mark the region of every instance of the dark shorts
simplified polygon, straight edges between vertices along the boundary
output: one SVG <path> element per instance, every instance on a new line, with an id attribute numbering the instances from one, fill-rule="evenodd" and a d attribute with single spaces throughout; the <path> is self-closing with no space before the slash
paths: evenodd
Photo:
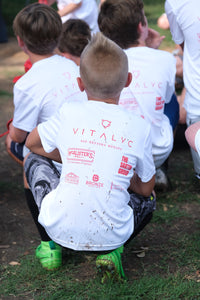
<path id="1" fill-rule="evenodd" d="M 56 188 L 59 182 L 60 178 L 60 173 L 51 160 L 33 153 L 31 153 L 27 158 L 24 166 L 24 170 L 26 175 L 27 181 L 31 190 L 36 203 L 40 211 L 41 204 L 44 197 L 50 192 Z"/>
<path id="2" fill-rule="evenodd" d="M 40 211 L 41 204 L 44 197 L 50 192 L 57 187 L 60 179 L 60 174 L 59 172 L 50 159 L 31 153 L 26 160 L 24 168 L 28 184 L 33 194 L 36 203 Z M 134 230 L 138 229 L 145 218 L 155 210 L 156 206 L 156 198 L 152 195 L 149 197 L 144 197 L 140 195 L 134 193 L 130 193 L 130 197 L 129 206 L 133 209 L 134 217 Z"/>
<path id="3" fill-rule="evenodd" d="M 21 143 L 17 143 L 13 141 L 12 140 L 10 147 L 10 151 L 11 149 L 12 154 L 20 160 L 22 161 L 24 160 L 23 151 L 25 144 L 25 142 Z"/>
<path id="4" fill-rule="evenodd" d="M 170 102 L 165 104 L 164 113 L 169 119 L 171 125 L 173 129 L 173 131 L 176 127 L 178 123 L 179 119 L 179 104 L 177 98 L 175 94 L 173 94 Z"/>
<path id="5" fill-rule="evenodd" d="M 137 194 L 135 193 L 131 193 L 130 195 L 130 199 L 129 204 L 133 210 L 134 216 L 134 231 L 137 231 L 145 218 L 149 215 L 155 211 L 156 207 L 156 199 L 153 195 L 153 194 L 149 197 L 145 197 Z"/>

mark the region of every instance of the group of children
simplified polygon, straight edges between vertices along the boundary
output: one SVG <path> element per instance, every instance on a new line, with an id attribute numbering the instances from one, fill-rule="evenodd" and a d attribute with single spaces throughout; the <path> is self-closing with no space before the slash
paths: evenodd
<path id="1" fill-rule="evenodd" d="M 176 65 L 173 55 L 157 49 L 163 38 L 149 28 L 144 12 L 142 0 L 105 0 L 101 5 L 98 17 L 98 25 L 101 32 L 94 33 L 88 23 L 79 19 L 70 19 L 62 25 L 60 9 L 57 13 L 51 6 L 35 3 L 26 7 L 17 14 L 13 24 L 13 28 L 20 46 L 27 54 L 32 66 L 14 85 L 14 115 L 6 142 L 8 151 L 13 157 L 24 165 L 24 186 L 27 203 L 39 232 L 42 243 L 36 248 L 36 255 L 45 269 L 52 270 L 62 265 L 62 246 L 79 251 L 99 251 L 95 264 L 101 273 L 103 283 L 107 278 L 114 277 L 120 280 L 125 278 L 121 260 L 124 245 L 137 235 L 150 221 L 156 206 L 154 187 L 156 174 L 162 167 L 168 158 L 173 147 L 173 132 L 178 121 L 178 104 L 174 93 Z M 85 1 L 69 1 L 77 4 Z"/>

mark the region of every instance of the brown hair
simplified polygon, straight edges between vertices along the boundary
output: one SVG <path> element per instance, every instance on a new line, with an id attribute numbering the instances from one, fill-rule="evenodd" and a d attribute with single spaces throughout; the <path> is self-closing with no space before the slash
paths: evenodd
<path id="1" fill-rule="evenodd" d="M 61 34 L 62 28 L 62 24 L 61 19 L 57 12 L 53 8 L 46 5 L 37 3 L 34 3 L 27 6 L 20 11 L 16 16 L 13 23 L 13 28 L 15 35 L 20 37 L 23 41 L 28 49 L 30 51 L 36 54 L 43 55 L 52 53 L 57 46 Z"/>
<path id="2" fill-rule="evenodd" d="M 84 21 L 79 19 L 70 19 L 63 24 L 62 33 L 58 48 L 61 52 L 66 53 L 70 53 L 70 54 L 75 56 L 80 57 L 83 50 L 88 43 L 91 38 L 91 31 L 88 24 Z"/>
<path id="3" fill-rule="evenodd" d="M 139 36 L 138 30 L 138 26 L 140 22 L 145 26 L 146 23 L 143 11 L 143 0 L 107 0 L 101 5 L 100 12 L 98 18 L 98 22 L 100 30 L 103 34 L 109 38 L 114 41 L 121 47 L 125 49 L 129 48 L 130 46 L 137 45 Z"/>

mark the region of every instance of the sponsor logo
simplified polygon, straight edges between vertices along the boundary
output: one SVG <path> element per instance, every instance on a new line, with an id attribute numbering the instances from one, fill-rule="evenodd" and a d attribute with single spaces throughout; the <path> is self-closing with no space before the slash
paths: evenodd
<path id="1" fill-rule="evenodd" d="M 117 190 L 122 192 L 124 190 L 122 186 L 121 185 L 117 185 L 112 182 L 111 183 L 111 190 Z"/>
<path id="2" fill-rule="evenodd" d="M 129 164 L 128 163 L 128 157 L 124 156 L 123 155 L 122 160 L 120 164 L 120 167 L 118 171 L 118 175 L 119 174 L 127 176 L 129 173 L 129 172 L 132 168 L 133 167 Z"/>
<path id="3" fill-rule="evenodd" d="M 162 101 L 162 97 L 156 97 L 156 105 L 155 110 L 159 110 L 163 109 L 165 102 L 163 99 Z"/>
<path id="4" fill-rule="evenodd" d="M 140 75 L 140 71 L 138 70 L 133 70 L 132 75 L 133 73 L 133 77 L 137 79 Z"/>
<path id="5" fill-rule="evenodd" d="M 73 184 L 79 184 L 79 176 L 78 176 L 75 174 L 71 172 L 67 174 L 66 174 L 65 178 L 65 182 Z"/>
<path id="6" fill-rule="evenodd" d="M 106 120 L 102 120 L 102 126 L 105 128 L 107 128 L 111 126 L 111 121 Z"/>
<path id="7" fill-rule="evenodd" d="M 121 136 L 121 137 L 114 134 L 110 135 L 104 132 L 98 132 L 94 129 L 77 128 L 73 128 L 73 134 L 82 137 L 80 138 L 84 138 L 80 141 L 85 142 L 91 142 L 92 144 L 105 145 L 105 143 L 110 143 L 112 142 L 113 144 L 107 146 L 117 149 L 117 148 L 120 149 L 121 144 L 125 144 L 125 142 L 128 146 L 128 147 L 132 148 L 133 141 L 128 139 L 125 137 Z M 111 121 L 106 120 L 102 120 L 102 126 L 105 128 L 107 128 L 111 126 Z M 94 141 L 86 140 L 91 137 L 93 138 L 97 138 L 99 140 L 98 142 Z M 115 145 L 112 145 L 116 143 L 116 147 Z"/>
<path id="8" fill-rule="evenodd" d="M 66 80 L 71 80 L 71 74 L 68 72 L 64 72 L 63 75 L 64 76 Z"/>
<path id="9" fill-rule="evenodd" d="M 145 93 L 152 93 L 152 88 L 162 88 L 163 83 L 158 81 L 143 81 L 139 78 L 140 76 L 140 71 L 134 70 L 132 72 L 133 78 L 136 80 L 132 82 L 132 88 L 136 89 L 135 91 L 134 89 L 134 94 L 137 94 L 139 89 L 141 90 L 145 89 L 147 90 L 142 92 Z"/>
<path id="10" fill-rule="evenodd" d="M 99 182 L 99 176 L 96 174 L 94 174 L 92 178 L 92 181 L 86 181 L 86 185 L 90 187 L 99 188 L 101 188 L 105 185 L 104 184 Z"/>
<path id="11" fill-rule="evenodd" d="M 94 160 L 95 155 L 95 151 L 87 149 L 75 148 L 70 148 L 68 149 L 68 153 L 67 160 L 70 162 L 75 163 L 88 164 L 92 164 Z"/>

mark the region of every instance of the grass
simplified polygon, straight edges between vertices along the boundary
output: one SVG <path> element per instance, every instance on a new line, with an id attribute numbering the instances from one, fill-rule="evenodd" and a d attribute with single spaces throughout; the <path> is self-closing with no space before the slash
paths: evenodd
<path id="1" fill-rule="evenodd" d="M 0 97 L 7 96 L 7 97 L 11 97 L 12 95 L 13 94 L 6 91 L 0 90 Z"/>
<path id="2" fill-rule="evenodd" d="M 165 35 L 165 38 L 162 43 L 160 47 L 160 49 L 174 49 L 174 43 L 172 40 L 171 34 L 170 30 L 164 30 L 160 29 L 157 25 L 157 20 L 159 16 L 163 13 L 164 13 L 164 0 L 154 0 L 156 1 L 148 0 L 143 0 L 144 4 L 145 14 L 147 18 L 149 27 L 150 27 L 159 32 L 161 36 Z"/>
<path id="3" fill-rule="evenodd" d="M 199 187 L 191 180 L 193 172 L 189 149 L 184 151 L 174 150 L 170 158 L 169 173 L 173 186 L 172 190 L 166 193 L 157 193 L 157 208 L 151 223 L 131 243 L 126 246 L 123 258 L 123 266 L 129 281 L 123 283 L 109 282 L 103 286 L 96 271 L 95 264 L 96 254 L 88 252 L 77 252 L 67 249 L 63 249 L 63 264 L 62 269 L 52 272 L 42 269 L 34 254 L 35 250 L 35 244 L 29 249 L 18 249 L 19 255 L 16 265 L 0 265 L 0 299 L 11 299 L 15 297 L 19 299 L 50 300 L 63 300 L 100 299 L 113 300 L 117 299 L 138 300 L 170 300 L 182 299 L 191 300 L 200 299 L 200 291 L 199 287 L 200 277 L 200 241 L 199 237 L 200 223 L 198 216 L 199 206 Z M 141 251 L 145 251 L 145 256 L 140 258 L 136 255 Z M 12 185 L 13 193 L 17 192 L 18 188 Z M 179 173 L 183 166 L 185 172 Z M 6 193 L 4 186 L 2 191 Z"/>
<path id="4" fill-rule="evenodd" d="M 1 277 L 2 286 L 1 291 L 2 295 L 7 296 L 16 296 L 20 299 L 49 299 L 67 299 L 114 299 L 145 299 L 149 300 L 156 299 L 199 299 L 200 295 L 199 284 L 196 280 L 196 272 L 194 267 L 195 259 L 192 264 L 189 268 L 192 272 L 188 274 L 189 270 L 186 269 L 184 275 L 180 268 L 175 274 L 172 274 L 166 270 L 165 276 L 160 276 L 152 272 L 154 265 L 151 266 L 151 270 L 145 269 L 144 270 L 140 277 L 128 282 L 120 283 L 111 282 L 101 286 L 99 279 L 92 279 L 80 280 L 76 277 L 77 267 L 73 267 L 70 269 L 66 266 L 60 271 L 49 273 L 41 269 L 39 265 L 34 260 L 32 255 L 21 260 L 20 266 L 12 267 L 8 267 L 2 271 L 4 271 Z"/>

